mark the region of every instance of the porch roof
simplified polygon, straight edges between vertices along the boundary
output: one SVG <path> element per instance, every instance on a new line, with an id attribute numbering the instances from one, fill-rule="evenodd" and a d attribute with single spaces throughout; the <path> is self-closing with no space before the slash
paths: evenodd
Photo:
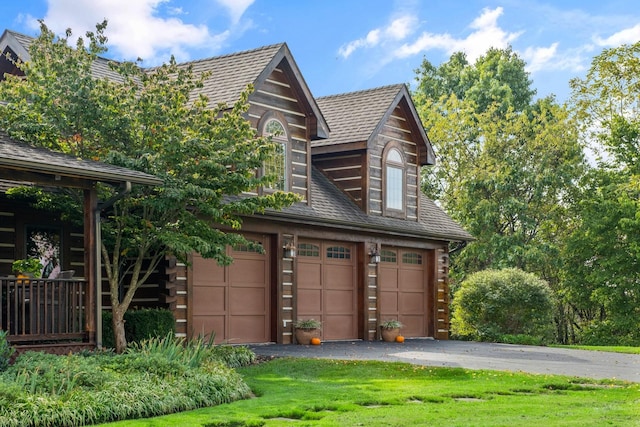
<path id="1" fill-rule="evenodd" d="M 16 175 L 20 172 L 37 175 L 54 175 L 58 181 L 64 178 L 79 180 L 99 181 L 111 184 L 119 184 L 125 182 L 144 185 L 162 185 L 162 180 L 152 175 L 137 171 L 100 162 L 81 159 L 68 155 L 33 146 L 26 143 L 13 140 L 4 133 L 0 133 L 0 178 L 10 180 L 25 180 Z M 9 169 L 14 172 L 7 171 Z"/>

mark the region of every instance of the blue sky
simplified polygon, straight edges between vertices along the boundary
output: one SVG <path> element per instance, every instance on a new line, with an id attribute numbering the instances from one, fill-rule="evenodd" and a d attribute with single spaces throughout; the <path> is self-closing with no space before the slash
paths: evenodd
<path id="1" fill-rule="evenodd" d="M 0 26 L 31 35 L 38 34 L 37 19 L 43 19 L 49 27 L 61 35 L 67 27 L 80 36 L 104 18 L 108 18 L 109 57 L 120 60 L 142 58 L 145 65 L 155 65 L 167 61 L 172 54 L 180 61 L 194 60 L 284 42 L 288 44 L 308 85 L 315 96 L 330 95 L 397 83 L 414 83 L 415 72 L 424 58 L 437 65 L 449 58 L 454 51 L 465 51 L 471 62 L 491 47 L 503 48 L 509 45 L 524 59 L 539 96 L 555 94 L 560 101 L 568 99 L 570 78 L 583 76 L 593 57 L 606 48 L 640 41 L 640 2 L 629 0 L 502 0 L 303 0 L 294 2 L 289 0 L 25 0 L 3 3 Z"/>

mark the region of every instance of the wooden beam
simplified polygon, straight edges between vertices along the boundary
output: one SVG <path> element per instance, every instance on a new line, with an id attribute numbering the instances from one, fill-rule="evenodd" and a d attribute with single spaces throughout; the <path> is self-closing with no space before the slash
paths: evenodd
<path id="1" fill-rule="evenodd" d="M 84 190 L 84 249 L 85 279 L 87 282 L 87 293 L 85 301 L 86 307 L 85 314 L 86 318 L 85 320 L 86 330 L 90 342 L 95 342 L 96 338 L 96 300 L 97 288 L 96 278 L 97 266 L 96 251 L 98 242 L 96 242 L 96 217 L 94 213 L 97 209 L 98 201 L 96 187 Z"/>
<path id="2" fill-rule="evenodd" d="M 5 168 L 0 168 L 0 179 L 5 180 L 36 184 L 44 186 L 89 189 L 93 187 L 93 181 L 89 180 L 58 175 L 53 175 L 44 173 L 30 172 Z"/>

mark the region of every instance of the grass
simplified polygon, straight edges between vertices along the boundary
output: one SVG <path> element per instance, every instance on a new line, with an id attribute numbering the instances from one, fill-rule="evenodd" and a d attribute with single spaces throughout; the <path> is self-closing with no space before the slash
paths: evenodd
<path id="1" fill-rule="evenodd" d="M 108 424 L 112 427 L 196 426 L 211 427 L 290 426 L 405 426 L 436 425 L 459 426 L 507 426 L 522 425 L 567 426 L 596 426 L 611 425 L 640 426 L 640 384 L 545 375 L 428 367 L 405 364 L 368 361 L 343 361 L 285 358 L 238 369 L 255 394 L 254 398 L 208 408 L 144 420 L 134 420 Z"/>
<path id="2" fill-rule="evenodd" d="M 640 354 L 640 347 L 624 346 L 597 346 L 575 345 L 552 345 L 551 347 L 575 349 L 595 351 L 611 352 L 631 354 Z"/>

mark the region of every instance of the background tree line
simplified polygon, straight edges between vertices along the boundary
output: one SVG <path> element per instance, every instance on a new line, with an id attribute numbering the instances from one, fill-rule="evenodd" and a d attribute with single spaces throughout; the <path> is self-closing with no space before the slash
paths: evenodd
<path id="1" fill-rule="evenodd" d="M 637 116 L 640 93 L 640 43 L 604 51 L 594 59 L 585 78 L 571 80 L 572 95 L 569 102 L 561 104 L 553 97 L 537 99 L 523 61 L 510 49 L 491 49 L 474 63 L 470 64 L 464 53 L 454 53 L 448 61 L 436 67 L 425 59 L 417 70 L 414 100 L 437 154 L 437 165 L 423 170 L 422 189 L 477 238 L 452 255 L 452 292 L 454 300 L 461 283 L 471 274 L 485 270 L 515 268 L 534 274 L 547 282 L 553 294 L 554 338 L 561 343 L 575 342 L 606 344 L 640 344 L 640 211 L 637 206 L 640 184 L 640 123 Z"/>

